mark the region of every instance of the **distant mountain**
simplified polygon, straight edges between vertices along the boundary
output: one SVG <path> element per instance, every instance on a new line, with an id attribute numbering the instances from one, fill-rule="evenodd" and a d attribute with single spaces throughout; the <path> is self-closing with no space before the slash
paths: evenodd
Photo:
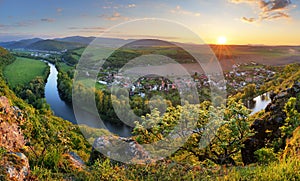
<path id="1" fill-rule="evenodd" d="M 70 36 L 72 37 L 59 38 L 53 39 L 55 40 L 65 42 L 71 42 L 75 43 L 88 44 L 92 42 L 96 37 L 90 37 L 74 36 Z"/>
<path id="2" fill-rule="evenodd" d="M 86 46 L 85 44 L 70 42 L 66 42 L 54 40 L 43 40 L 39 41 L 29 45 L 30 46 L 23 47 L 26 49 L 37 50 L 54 51 L 61 51 L 67 49 L 74 49 Z"/>
<path id="3" fill-rule="evenodd" d="M 26 39 L 18 41 L 6 42 L 4 42 L 0 43 L 0 46 L 4 46 L 2 47 L 13 49 L 24 48 L 32 44 L 42 40 L 43 39 L 38 38 L 34 38 L 32 39 Z"/>
<path id="4" fill-rule="evenodd" d="M 70 37 L 58 38 L 45 40 L 40 38 L 26 39 L 18 41 L 4 42 L 0 42 L 0 46 L 10 49 L 29 49 L 34 50 L 57 51 L 61 51 L 67 49 L 69 50 L 87 46 L 92 42 L 96 44 L 101 45 L 112 47 L 119 47 L 134 41 L 134 39 L 124 40 L 125 39 L 113 38 L 104 38 L 88 37 L 76 36 L 72 36 Z M 162 46 L 166 45 L 161 41 L 162 42 L 153 42 L 153 40 L 137 40 L 140 42 L 135 42 L 134 45 L 137 46 L 148 46 L 153 44 L 153 46 Z"/>

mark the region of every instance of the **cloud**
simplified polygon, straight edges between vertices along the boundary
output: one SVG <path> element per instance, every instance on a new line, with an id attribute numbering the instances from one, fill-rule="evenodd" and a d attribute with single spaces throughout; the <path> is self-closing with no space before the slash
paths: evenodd
<path id="1" fill-rule="evenodd" d="M 200 16 L 200 13 L 193 12 L 191 11 L 183 10 L 180 6 L 176 6 L 176 8 L 169 11 L 172 12 L 170 13 L 183 15 L 196 16 Z"/>
<path id="2" fill-rule="evenodd" d="M 130 4 L 129 3 L 128 8 L 135 8 L 136 6 L 136 4 Z"/>
<path id="3" fill-rule="evenodd" d="M 103 9 L 111 9 L 111 6 L 102 6 Z"/>
<path id="4" fill-rule="evenodd" d="M 121 15 L 120 13 L 116 12 L 111 15 L 100 15 L 100 17 L 106 19 L 104 20 L 115 21 L 122 20 L 126 21 L 130 19 L 129 18 Z"/>
<path id="5" fill-rule="evenodd" d="M 57 8 L 56 11 L 58 13 L 60 13 L 64 10 L 61 8 Z"/>
<path id="6" fill-rule="evenodd" d="M 282 18 L 288 18 L 291 16 L 287 13 L 290 9 L 292 4 L 291 0 L 229 0 L 229 2 L 238 4 L 241 3 L 247 3 L 256 5 L 260 11 L 257 16 L 259 17 L 255 18 L 251 18 L 243 17 L 240 19 L 245 22 L 253 22 L 265 20 L 270 20 Z"/>
<path id="7" fill-rule="evenodd" d="M 256 21 L 256 19 L 254 18 L 249 18 L 243 17 L 240 19 L 244 22 L 246 22 L 251 23 Z"/>
<path id="8" fill-rule="evenodd" d="M 92 30 L 105 30 L 105 28 L 101 27 L 70 27 L 67 29 L 79 29 Z"/>
<path id="9" fill-rule="evenodd" d="M 23 21 L 12 24 L 0 24 L 0 30 L 8 30 L 13 28 L 17 28 L 26 27 L 32 26 L 36 24 L 36 21 L 29 20 L 31 21 Z"/>
<path id="10" fill-rule="evenodd" d="M 44 22 L 49 22 L 50 23 L 55 21 L 55 19 L 49 18 L 41 18 L 43 19 L 39 19 Z"/>
<path id="11" fill-rule="evenodd" d="M 93 32 L 96 33 L 101 33 L 105 31 L 106 29 L 107 28 L 99 27 L 70 27 L 67 29 L 72 30 L 76 30 L 78 32 L 93 33 Z"/>

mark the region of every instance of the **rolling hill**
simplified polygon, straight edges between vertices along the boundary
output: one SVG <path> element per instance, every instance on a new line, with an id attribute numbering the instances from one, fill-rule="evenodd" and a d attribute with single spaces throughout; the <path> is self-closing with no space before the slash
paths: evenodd
<path id="1" fill-rule="evenodd" d="M 71 42 L 65 42 L 53 40 L 43 40 L 36 42 L 29 45 L 23 48 L 27 49 L 36 50 L 54 51 L 61 51 L 67 49 L 73 49 L 83 47 L 87 45 L 79 43 Z"/>

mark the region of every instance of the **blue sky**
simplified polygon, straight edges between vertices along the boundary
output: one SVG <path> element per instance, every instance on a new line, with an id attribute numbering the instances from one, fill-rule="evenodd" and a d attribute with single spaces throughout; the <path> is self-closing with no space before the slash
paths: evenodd
<path id="1" fill-rule="evenodd" d="M 300 45 L 300 37 L 298 33 L 300 29 L 300 22 L 299 1 L 295 0 L 188 0 L 184 1 L 168 0 L 154 0 L 150 1 L 136 0 L 87 0 L 83 1 L 75 0 L 0 0 L 0 41 L 18 40 L 19 39 L 35 37 L 47 38 L 71 36 L 77 35 L 88 36 L 99 36 L 102 32 L 111 27 L 120 23 L 141 18 L 161 18 L 166 19 L 184 24 L 197 34 L 208 43 L 215 43 L 218 36 L 226 36 L 229 44 L 281 44 Z"/>

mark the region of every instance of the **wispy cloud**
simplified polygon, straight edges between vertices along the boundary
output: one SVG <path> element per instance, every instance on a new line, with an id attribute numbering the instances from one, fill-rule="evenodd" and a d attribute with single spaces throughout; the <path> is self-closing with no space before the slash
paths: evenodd
<path id="1" fill-rule="evenodd" d="M 120 9 L 124 8 L 122 9 L 129 8 L 136 8 L 137 6 L 138 5 L 131 3 L 133 4 L 123 5 L 120 4 L 112 5 L 113 4 L 102 6 L 102 9 Z"/>
<path id="2" fill-rule="evenodd" d="M 256 15 L 259 17 L 255 18 L 251 18 L 243 17 L 240 19 L 245 22 L 250 22 L 250 23 L 258 21 L 269 20 L 277 19 L 282 18 L 289 18 L 290 16 L 288 12 L 292 6 L 292 4 L 291 0 L 229 0 L 229 2 L 238 4 L 241 3 L 247 3 L 256 5 L 259 10 L 260 10 L 258 14 Z"/>
<path id="3" fill-rule="evenodd" d="M 57 8 L 56 11 L 58 13 L 60 13 L 64 10 L 61 8 Z"/>
<path id="4" fill-rule="evenodd" d="M 106 19 L 104 20 L 115 21 L 121 20 L 125 21 L 129 20 L 129 18 L 121 15 L 120 13 L 116 12 L 111 15 L 100 15 L 100 17 Z"/>
<path id="5" fill-rule="evenodd" d="M 256 21 L 256 19 L 254 18 L 249 18 L 243 17 L 240 19 L 244 22 L 252 23 Z"/>
<path id="6" fill-rule="evenodd" d="M 70 27 L 67 29 L 72 30 L 73 30 L 77 32 L 90 33 L 101 33 L 105 31 L 106 29 L 107 28 L 99 27 Z"/>
<path id="7" fill-rule="evenodd" d="M 136 6 L 136 4 L 130 4 L 126 7 L 131 8 L 135 8 Z"/>
<path id="8" fill-rule="evenodd" d="M 43 19 L 39 19 L 44 22 L 49 22 L 50 23 L 55 21 L 55 19 L 49 18 L 41 18 Z"/>
<path id="9" fill-rule="evenodd" d="M 183 15 L 196 16 L 200 16 L 200 13 L 189 11 L 183 9 L 179 6 L 176 6 L 176 8 L 169 11 L 172 12 L 170 13 Z"/>
<path id="10" fill-rule="evenodd" d="M 77 30 L 75 29 L 86 30 L 105 30 L 105 28 L 101 27 L 70 27 L 67 29 L 72 29 Z"/>
<path id="11" fill-rule="evenodd" d="M 36 23 L 37 22 L 31 20 L 29 21 L 25 21 L 17 22 L 13 24 L 0 24 L 0 29 L 3 30 L 7 30 L 11 28 L 15 28 L 26 27 L 35 25 Z"/>

